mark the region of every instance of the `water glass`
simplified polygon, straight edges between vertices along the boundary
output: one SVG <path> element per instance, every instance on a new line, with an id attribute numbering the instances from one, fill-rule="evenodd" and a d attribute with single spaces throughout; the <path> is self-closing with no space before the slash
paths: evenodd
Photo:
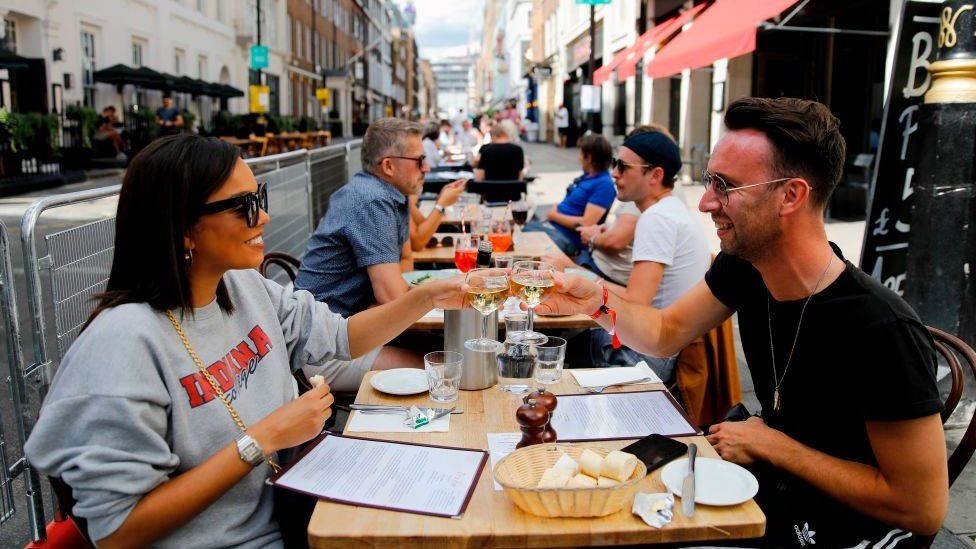
<path id="1" fill-rule="evenodd" d="M 514 260 L 514 256 L 493 256 L 494 263 L 496 268 L 503 269 L 509 269 L 513 266 Z"/>
<path id="2" fill-rule="evenodd" d="M 518 344 L 506 343 L 503 352 L 497 355 L 498 375 L 498 381 L 499 389 L 505 392 L 516 394 L 526 393 L 531 389 L 533 374 L 536 364 L 536 358 L 531 346 Z"/>
<path id="3" fill-rule="evenodd" d="M 528 325 L 527 313 L 509 313 L 504 315 L 503 319 L 504 321 L 506 333 L 506 341 L 508 341 L 509 334 L 516 332 L 521 332 L 526 330 Z"/>
<path id="4" fill-rule="evenodd" d="M 429 398 L 435 402 L 452 402 L 457 400 L 462 371 L 463 356 L 459 352 L 447 351 L 430 352 L 423 357 L 429 385 Z"/>
<path id="5" fill-rule="evenodd" d="M 549 336 L 547 342 L 534 346 L 536 356 L 535 379 L 538 383 L 546 385 L 558 383 L 560 381 L 564 362 L 567 343 L 565 339 L 553 336 Z"/>

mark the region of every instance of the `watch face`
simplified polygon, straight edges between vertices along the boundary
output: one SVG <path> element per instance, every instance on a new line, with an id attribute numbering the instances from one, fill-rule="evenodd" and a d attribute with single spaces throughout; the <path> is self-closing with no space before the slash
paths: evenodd
<path id="1" fill-rule="evenodd" d="M 253 438 L 247 436 L 238 441 L 238 446 L 239 454 L 242 460 L 252 465 L 259 464 L 263 459 L 263 454 L 262 450 L 258 444 Z"/>

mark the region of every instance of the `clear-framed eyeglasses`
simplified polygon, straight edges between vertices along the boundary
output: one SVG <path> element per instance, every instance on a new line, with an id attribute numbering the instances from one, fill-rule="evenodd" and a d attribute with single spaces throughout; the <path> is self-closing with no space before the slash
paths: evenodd
<path id="1" fill-rule="evenodd" d="M 701 181 L 706 191 L 711 187 L 722 204 L 726 206 L 729 204 L 729 193 L 758 186 L 773 184 L 795 179 L 797 177 L 789 177 L 781 178 L 759 183 L 739 186 L 731 186 L 719 175 L 710 173 L 706 170 L 702 170 Z"/>

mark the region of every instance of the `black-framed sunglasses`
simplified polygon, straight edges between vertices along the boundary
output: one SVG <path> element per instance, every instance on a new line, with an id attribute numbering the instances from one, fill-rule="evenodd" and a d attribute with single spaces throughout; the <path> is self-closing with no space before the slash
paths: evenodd
<path id="1" fill-rule="evenodd" d="M 235 209 L 240 213 L 244 214 L 248 227 L 255 227 L 258 223 L 261 209 L 268 213 L 268 193 L 266 184 L 261 184 L 256 192 L 246 194 L 227 199 L 205 204 L 201 207 L 200 211 L 201 215 L 212 214 L 233 209 Z"/>
<path id="2" fill-rule="evenodd" d="M 722 204 L 726 206 L 729 204 L 729 193 L 753 187 L 783 182 L 793 179 L 797 177 L 789 177 L 776 179 L 759 183 L 739 186 L 731 186 L 719 175 L 711 173 L 703 169 L 701 181 L 706 191 L 711 187 Z M 807 183 L 811 190 L 813 187 Z"/>
<path id="3" fill-rule="evenodd" d="M 623 173 L 630 167 L 634 167 L 653 168 L 654 166 L 647 164 L 642 164 L 628 163 L 621 160 L 617 158 L 612 158 L 610 163 L 611 171 L 615 169 Z"/>
<path id="4" fill-rule="evenodd" d="M 422 169 L 427 157 L 426 153 L 417 157 L 390 155 L 383 158 L 394 158 L 412 160 L 416 161 L 418 169 Z"/>

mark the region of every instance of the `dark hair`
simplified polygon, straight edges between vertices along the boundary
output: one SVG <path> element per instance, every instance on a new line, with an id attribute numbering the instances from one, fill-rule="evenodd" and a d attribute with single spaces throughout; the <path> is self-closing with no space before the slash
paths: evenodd
<path id="1" fill-rule="evenodd" d="M 230 176 L 241 154 L 237 147 L 215 138 L 181 134 L 156 139 L 130 161 L 122 186 L 117 208 L 114 256 L 106 291 L 95 296 L 98 303 L 85 326 L 106 309 L 128 303 L 146 303 L 160 311 L 181 308 L 183 313 L 192 313 L 192 299 L 185 259 L 184 235 L 198 222 L 200 207 Z M 233 305 L 222 280 L 217 287 L 217 303 L 225 312 L 233 312 Z"/>
<path id="2" fill-rule="evenodd" d="M 427 139 L 435 140 L 436 141 L 439 137 L 439 126 L 434 123 L 428 123 L 423 130 L 422 139 L 426 138 Z"/>
<path id="3" fill-rule="evenodd" d="M 103 109 L 103 113 L 105 111 L 110 111 L 115 112 L 116 110 L 116 108 L 114 106 L 110 105 Z"/>
<path id="4" fill-rule="evenodd" d="M 732 102 L 725 115 L 725 125 L 730 130 L 754 129 L 763 133 L 772 142 L 773 156 L 772 177 L 804 177 L 812 187 L 812 201 L 816 206 L 825 207 L 832 192 L 841 178 L 846 155 L 846 143 L 839 130 L 840 122 L 825 105 L 814 101 L 792 98 L 743 98 Z"/>
<path id="5" fill-rule="evenodd" d="M 579 147 L 583 155 L 588 157 L 595 170 L 602 171 L 608 170 L 613 156 L 612 148 L 608 140 L 601 134 L 594 133 L 585 135 L 579 140 Z"/>

